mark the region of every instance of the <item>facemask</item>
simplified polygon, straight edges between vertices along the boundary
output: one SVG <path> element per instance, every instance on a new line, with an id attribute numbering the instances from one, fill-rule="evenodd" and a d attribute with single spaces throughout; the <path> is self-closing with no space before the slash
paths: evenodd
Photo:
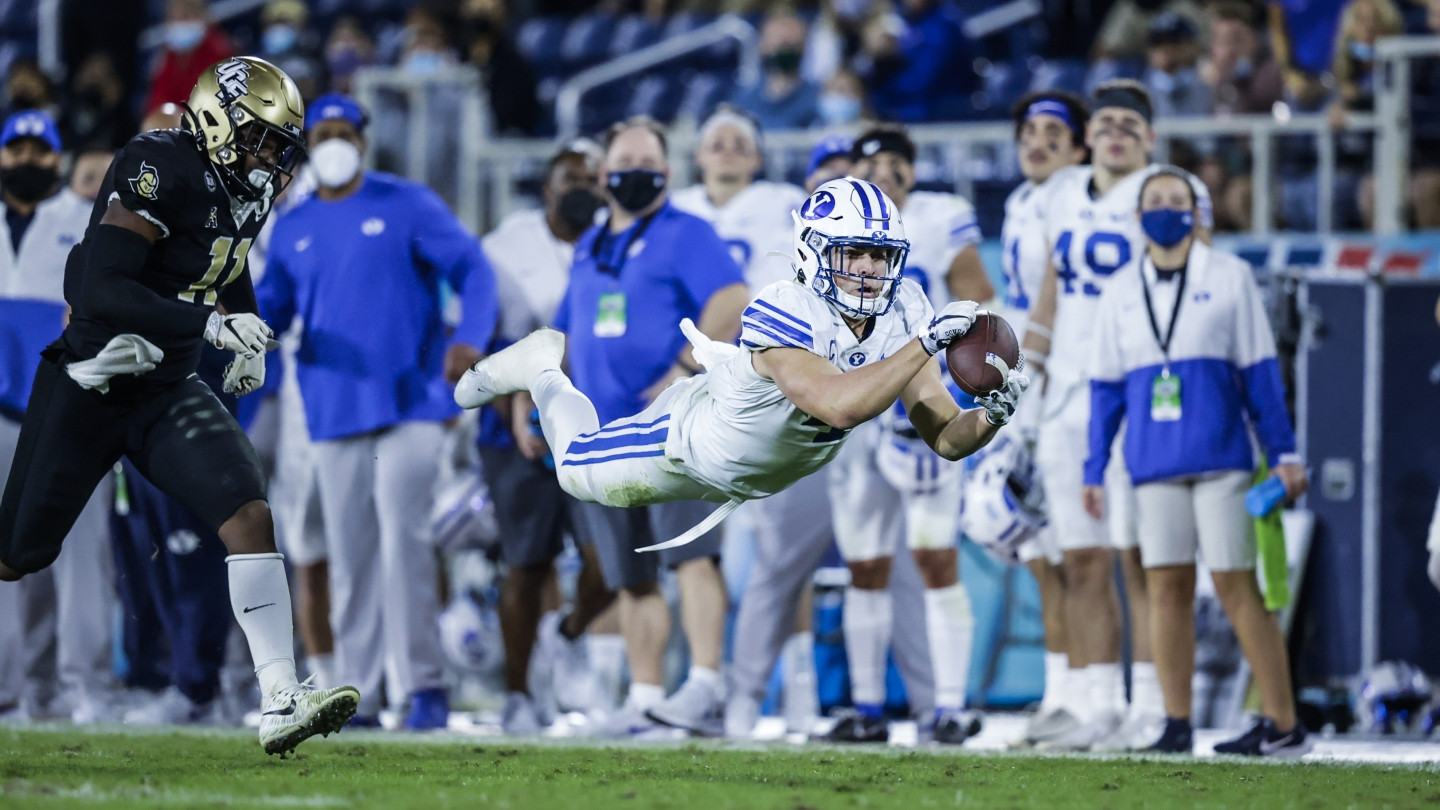
<path id="1" fill-rule="evenodd" d="M 206 28 L 204 22 L 194 21 L 177 22 L 167 23 L 164 28 L 165 43 L 171 51 L 188 52 L 197 46 L 204 37 Z"/>
<path id="2" fill-rule="evenodd" d="M 361 156 L 357 147 L 348 141 L 338 138 L 332 138 L 322 142 L 309 151 L 309 162 L 321 186 L 329 188 L 341 188 L 354 179 L 360 168 Z"/>
<path id="3" fill-rule="evenodd" d="M 272 55 L 285 53 L 291 50 L 298 42 L 298 32 L 291 26 L 287 24 L 277 24 L 266 29 L 262 37 L 262 48 L 264 53 Z"/>
<path id="4" fill-rule="evenodd" d="M 560 219 L 565 225 L 574 231 L 581 231 L 593 224 L 597 210 L 604 205 L 604 201 L 588 189 L 577 188 L 572 189 L 561 196 L 557 203 L 557 212 Z"/>
<path id="5" fill-rule="evenodd" d="M 1151 241 L 1164 248 L 1174 247 L 1192 233 L 1194 225 L 1194 213 L 1189 210 L 1163 208 L 1141 212 L 1141 227 Z"/>
<path id="6" fill-rule="evenodd" d="M 661 172 L 646 170 L 630 170 L 610 173 L 607 179 L 607 186 L 611 195 L 619 206 L 629 212 L 637 212 L 643 210 L 653 203 L 665 188 L 665 178 Z"/>
<path id="7" fill-rule="evenodd" d="M 58 169 L 41 167 L 33 163 L 25 162 L 6 169 L 0 169 L 0 189 L 22 203 L 34 203 L 46 198 L 55 188 L 58 181 Z"/>
<path id="8" fill-rule="evenodd" d="M 763 61 L 764 68 L 768 71 L 785 75 L 797 74 L 803 57 L 803 52 L 795 49 L 785 49 L 766 56 Z"/>
<path id="9" fill-rule="evenodd" d="M 443 65 L 444 61 L 442 54 L 432 51 L 416 51 L 411 53 L 405 58 L 402 66 L 406 72 L 414 76 L 428 77 L 437 74 Z"/>
<path id="10" fill-rule="evenodd" d="M 1351 56 L 1358 61 L 1367 62 L 1373 61 L 1374 53 L 1373 45 L 1364 42 L 1356 41 L 1352 41 L 1349 46 Z"/>
<path id="11" fill-rule="evenodd" d="M 822 93 L 818 98 L 818 112 L 824 124 L 828 126 L 842 125 L 852 123 L 858 120 L 862 111 L 862 103 L 860 99 L 838 93 Z"/>

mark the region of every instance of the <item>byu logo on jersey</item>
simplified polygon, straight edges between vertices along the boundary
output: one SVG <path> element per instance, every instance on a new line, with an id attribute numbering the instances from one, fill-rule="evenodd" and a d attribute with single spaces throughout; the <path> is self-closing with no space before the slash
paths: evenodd
<path id="1" fill-rule="evenodd" d="M 138 175 L 128 181 L 133 192 L 147 199 L 156 200 L 159 181 L 157 169 L 146 162 L 142 161 Z"/>
<path id="2" fill-rule="evenodd" d="M 849 365 L 853 367 L 858 367 L 864 364 L 867 356 L 862 352 L 854 352 L 849 356 L 848 361 Z"/>
<path id="3" fill-rule="evenodd" d="M 831 193 L 827 191 L 820 191 L 807 199 L 803 205 L 800 212 L 801 217 L 806 220 L 817 220 L 828 216 L 833 213 L 836 201 Z"/>
<path id="4" fill-rule="evenodd" d="M 222 105 L 226 106 L 238 99 L 248 94 L 248 80 L 250 73 L 250 66 L 235 58 L 223 63 L 216 68 L 216 78 L 219 89 L 216 95 Z"/>
<path id="5" fill-rule="evenodd" d="M 377 218 L 371 218 L 366 220 L 362 224 L 362 234 L 369 236 L 375 236 L 383 233 L 385 226 L 383 219 Z"/>

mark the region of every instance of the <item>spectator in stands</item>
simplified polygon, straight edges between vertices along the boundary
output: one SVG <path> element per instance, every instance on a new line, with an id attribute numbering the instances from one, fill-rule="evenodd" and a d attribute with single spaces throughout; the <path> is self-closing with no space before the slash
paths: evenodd
<path id="1" fill-rule="evenodd" d="M 330 78 L 330 91 L 347 94 L 353 92 L 353 76 L 360 68 L 372 64 L 375 58 L 375 44 L 358 20 L 352 17 L 344 17 L 337 21 L 332 29 L 324 49 L 324 62 Z"/>
<path id="2" fill-rule="evenodd" d="M 860 75 L 866 80 L 871 106 L 883 121 L 916 122 L 959 119 L 967 109 L 969 93 L 976 87 L 976 76 L 971 64 L 971 46 L 961 27 L 961 14 L 950 0 L 902 0 L 896 11 L 875 16 L 866 24 L 861 37 L 861 54 L 857 61 Z"/>
<path id="3" fill-rule="evenodd" d="M 1414 211 L 1415 226 L 1423 230 L 1440 229 L 1440 58 L 1426 58 L 1417 61 L 1412 68 L 1413 80 L 1410 110 L 1412 138 L 1409 199 Z M 1428 0 L 1424 33 L 1435 34 L 1440 32 L 1440 0 Z"/>
<path id="4" fill-rule="evenodd" d="M 401 69 L 413 77 L 430 77 L 438 74 L 456 63 L 455 53 L 451 50 L 445 23 L 437 13 L 425 5 L 415 9 L 407 16 L 404 37 L 404 44 L 399 63 Z"/>
<path id="5" fill-rule="evenodd" d="M 308 11 L 302 0 L 272 0 L 265 7 L 261 16 L 262 30 L 260 48 L 262 56 L 286 72 L 296 83 L 303 99 L 313 99 L 323 92 L 323 73 L 313 40 L 313 34 L 307 29 Z"/>
<path id="6" fill-rule="evenodd" d="M 1331 70 L 1336 82 L 1337 96 L 1327 110 L 1332 128 L 1344 132 L 1347 116 L 1350 112 L 1369 112 L 1374 110 L 1374 46 L 1379 37 L 1397 35 L 1403 32 L 1403 23 L 1398 9 L 1391 0 L 1351 0 L 1343 11 Z M 1372 170 L 1374 135 L 1367 133 L 1343 133 L 1337 141 L 1337 194 L 1341 215 L 1338 225 L 1342 227 L 1368 226 L 1373 221 L 1374 195 Z M 1352 197 L 1358 219 L 1350 213 Z"/>
<path id="7" fill-rule="evenodd" d="M 75 155 L 69 183 L 70 190 L 84 199 L 92 201 L 96 198 L 113 158 L 114 151 L 108 144 L 96 144 L 80 149 Z"/>
<path id="8" fill-rule="evenodd" d="M 493 121 L 495 134 L 503 136 L 528 136 L 536 134 L 541 115 L 534 71 L 512 41 L 507 26 L 507 11 L 503 0 L 467 0 L 461 10 L 461 36 L 465 59 L 480 70 L 487 90 Z"/>
<path id="9" fill-rule="evenodd" d="M 757 118 L 762 129 L 771 131 L 808 128 L 819 121 L 818 103 L 820 88 L 802 77 L 800 72 L 808 29 L 806 22 L 789 9 L 780 9 L 768 14 L 761 26 L 759 47 L 764 72 L 754 85 L 737 89 L 731 102 Z"/>
<path id="10" fill-rule="evenodd" d="M 186 101 L 199 75 L 209 66 L 236 53 L 233 43 L 211 19 L 206 4 L 201 0 L 169 0 L 164 26 L 164 45 L 151 80 L 150 92 L 143 111 L 148 113 L 166 102 L 180 103 Z"/>
<path id="11" fill-rule="evenodd" d="M 1208 19 L 1205 11 L 1195 0 L 1119 0 L 1107 14 L 1095 42 L 1094 55 L 1096 59 L 1118 60 L 1144 58 L 1150 43 L 1150 28 L 1158 17 L 1168 14 L 1177 14 L 1187 19 L 1192 25 L 1199 39 L 1203 41 L 1208 38 Z"/>
<path id="12" fill-rule="evenodd" d="M 6 115 L 25 110 L 40 110 L 53 117 L 57 112 L 56 90 L 53 83 L 35 61 L 26 59 L 13 62 L 5 79 Z"/>
<path id="13" fill-rule="evenodd" d="M 1268 5 L 1268 24 L 1273 52 L 1283 67 L 1287 96 L 1292 103 L 1305 110 L 1315 110 L 1324 100 L 1328 92 L 1320 78 L 1331 68 L 1332 56 L 1341 15 L 1348 0 L 1271 0 Z"/>
<path id="14" fill-rule="evenodd" d="M 67 100 L 63 107 L 60 124 L 63 138 L 69 143 L 90 144 L 107 144 L 112 150 L 121 147 L 136 130 L 137 124 L 123 83 L 117 74 L 111 56 L 103 51 L 92 55 L 80 65 L 71 82 Z"/>
<path id="15" fill-rule="evenodd" d="M 841 127 L 873 120 L 873 115 L 867 107 L 863 82 L 855 73 L 848 69 L 843 68 L 836 71 L 825 84 L 818 100 L 819 119 L 815 124 L 826 127 Z"/>
<path id="16" fill-rule="evenodd" d="M 850 156 L 853 146 L 853 141 L 849 136 L 833 135 L 825 138 L 813 147 L 808 161 L 804 185 L 807 196 L 821 185 L 830 180 L 850 174 L 852 167 Z"/>
<path id="17" fill-rule="evenodd" d="M 122 98 L 134 99 L 141 80 L 139 56 L 139 42 L 142 31 L 149 21 L 144 0 L 107 0 L 101 3 L 90 0 L 60 0 L 60 40 L 65 76 L 74 77 L 79 74 L 84 63 L 94 56 L 103 53 L 109 57 L 113 70 L 123 89 Z"/>
<path id="18" fill-rule="evenodd" d="M 1210 88 L 1202 81 L 1197 67 L 1200 51 L 1198 29 L 1188 18 L 1176 12 L 1166 12 L 1153 18 L 1148 30 L 1147 69 L 1144 75 L 1144 83 L 1154 99 L 1156 114 L 1167 117 L 1208 115 L 1212 112 L 1213 102 Z"/>

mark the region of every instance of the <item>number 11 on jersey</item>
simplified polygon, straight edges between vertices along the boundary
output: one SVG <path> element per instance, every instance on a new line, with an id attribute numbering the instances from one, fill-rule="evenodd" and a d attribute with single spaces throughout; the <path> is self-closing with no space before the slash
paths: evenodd
<path id="1" fill-rule="evenodd" d="M 237 244 L 231 237 L 219 237 L 214 240 L 210 251 L 211 263 L 208 270 L 203 277 L 179 294 L 179 298 L 184 301 L 210 306 L 215 304 L 218 296 L 218 291 L 236 280 L 245 267 L 252 239 L 248 238 L 240 239 Z M 230 271 L 221 282 L 217 283 L 228 266 Z"/>

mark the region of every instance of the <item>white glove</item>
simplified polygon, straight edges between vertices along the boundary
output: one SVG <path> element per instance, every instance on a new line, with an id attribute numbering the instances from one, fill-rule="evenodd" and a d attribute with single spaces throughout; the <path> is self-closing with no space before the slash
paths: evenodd
<path id="1" fill-rule="evenodd" d="M 711 370 L 740 353 L 740 349 L 737 345 L 712 340 L 701 332 L 691 319 L 685 318 L 680 323 L 681 331 L 691 344 L 693 357 L 705 370 Z"/>
<path id="2" fill-rule="evenodd" d="M 965 334 L 973 324 L 979 311 L 979 304 L 973 301 L 954 301 L 944 306 L 931 321 L 927 329 L 918 336 L 926 352 L 932 356 Z"/>
<path id="3" fill-rule="evenodd" d="M 1007 424 L 1014 413 L 1018 401 L 1029 387 L 1030 383 L 1029 378 L 1017 369 L 1010 372 L 1005 385 L 983 397 L 977 397 L 976 401 L 986 412 L 987 421 L 992 425 L 1001 426 Z"/>
<path id="4" fill-rule="evenodd" d="M 259 316 L 252 313 L 243 313 L 231 315 L 222 315 L 218 311 L 210 313 L 204 333 L 204 338 L 217 348 L 231 351 L 243 357 L 250 357 L 261 355 L 279 345 L 274 339 L 274 333 Z"/>
<path id="5" fill-rule="evenodd" d="M 225 369 L 223 392 L 241 396 L 254 392 L 263 386 L 265 375 L 265 354 L 247 355 L 237 354 L 235 358 Z"/>

